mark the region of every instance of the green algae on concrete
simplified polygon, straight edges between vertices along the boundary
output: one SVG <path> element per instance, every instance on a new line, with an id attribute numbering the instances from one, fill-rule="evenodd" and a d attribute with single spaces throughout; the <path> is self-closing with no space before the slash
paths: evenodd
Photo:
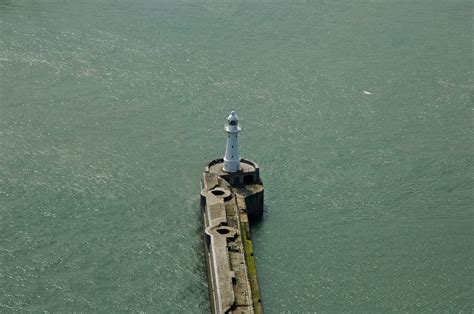
<path id="1" fill-rule="evenodd" d="M 245 257 L 247 268 L 252 294 L 252 299 L 254 306 L 255 313 L 263 313 L 263 308 L 261 298 L 259 285 L 257 275 L 256 262 L 253 249 L 253 245 L 250 232 L 249 223 L 241 220 L 240 227 L 241 225 L 241 233 L 243 240 Z"/>

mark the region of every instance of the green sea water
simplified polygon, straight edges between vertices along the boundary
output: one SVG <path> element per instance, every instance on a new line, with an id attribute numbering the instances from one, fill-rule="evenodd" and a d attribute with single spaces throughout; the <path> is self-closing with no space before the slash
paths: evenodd
<path id="1" fill-rule="evenodd" d="M 266 214 L 252 230 L 263 302 L 267 313 L 336 312 L 473 312 L 474 233 L 473 107 L 473 2 L 469 0 L 318 0 L 178 1 L 144 0 L 0 0 L 0 312 L 114 312 L 205 313 L 209 310 L 199 207 L 200 177 L 206 161 L 223 156 L 225 148 L 224 122 L 231 109 L 238 112 L 243 130 L 240 137 L 241 155 L 259 163 L 266 190 Z"/>

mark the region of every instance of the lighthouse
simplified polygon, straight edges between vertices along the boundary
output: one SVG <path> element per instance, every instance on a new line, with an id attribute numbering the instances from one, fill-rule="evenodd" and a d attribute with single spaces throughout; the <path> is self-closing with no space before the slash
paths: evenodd
<path id="1" fill-rule="evenodd" d="M 240 170 L 240 157 L 237 138 L 238 134 L 241 129 L 238 124 L 238 117 L 235 111 L 232 111 L 227 119 L 227 124 L 225 127 L 227 134 L 227 141 L 226 150 L 224 158 L 224 164 L 223 171 L 232 173 Z"/>

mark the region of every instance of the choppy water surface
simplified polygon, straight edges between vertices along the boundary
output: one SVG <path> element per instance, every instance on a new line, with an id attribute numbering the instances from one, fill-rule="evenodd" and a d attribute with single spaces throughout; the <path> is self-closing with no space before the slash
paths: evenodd
<path id="1" fill-rule="evenodd" d="M 224 153 L 223 121 L 231 109 L 238 110 L 244 131 L 241 137 L 242 155 L 260 162 L 266 190 L 268 212 L 253 233 L 264 304 L 269 313 L 284 311 L 373 311 L 473 311 L 474 220 L 473 201 L 473 144 L 472 2 L 468 0 L 400 1 L 385 0 L 303 1 L 19 1 L 0 0 L 0 311 L 94 311 L 208 312 L 208 306 L 198 204 L 199 180 L 205 162 Z"/>

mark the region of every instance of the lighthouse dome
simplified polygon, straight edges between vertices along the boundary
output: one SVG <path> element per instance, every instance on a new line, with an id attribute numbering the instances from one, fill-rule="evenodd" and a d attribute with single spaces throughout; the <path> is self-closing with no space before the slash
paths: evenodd
<path id="1" fill-rule="evenodd" d="M 242 129 L 238 126 L 239 122 L 238 117 L 235 111 L 232 111 L 228 117 L 227 120 L 227 124 L 225 127 L 226 131 L 232 133 L 240 131 Z"/>
<path id="2" fill-rule="evenodd" d="M 231 125 L 237 125 L 238 123 L 238 117 L 235 111 L 232 111 L 228 117 L 227 120 L 228 120 L 228 124 Z"/>

